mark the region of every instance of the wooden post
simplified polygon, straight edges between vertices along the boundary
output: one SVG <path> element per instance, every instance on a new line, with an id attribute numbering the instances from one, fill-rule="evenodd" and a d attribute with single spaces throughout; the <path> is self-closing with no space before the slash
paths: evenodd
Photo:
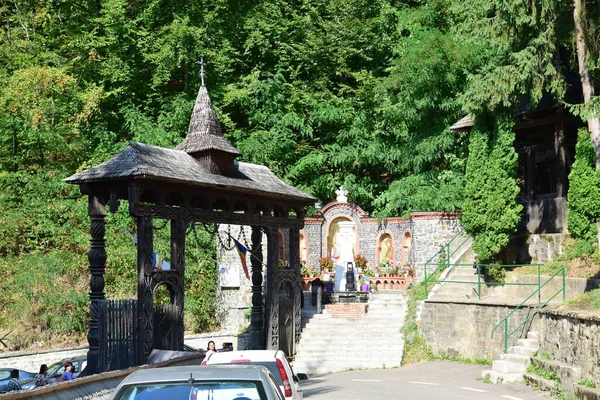
<path id="1" fill-rule="evenodd" d="M 177 314 L 176 339 L 178 348 L 175 350 L 182 350 L 184 343 L 184 294 L 185 282 L 184 278 L 185 270 L 185 238 L 187 221 L 179 219 L 171 220 L 171 268 L 175 270 L 177 274 L 177 284 L 174 302 L 174 306 Z"/>
<path id="2" fill-rule="evenodd" d="M 138 317 L 139 321 L 138 330 L 138 338 L 140 345 L 138 349 L 138 353 L 140 365 L 145 363 L 153 347 L 153 296 L 151 279 L 153 270 L 153 229 L 151 216 L 142 216 L 137 218 L 138 241 L 137 252 L 137 264 L 138 280 L 137 284 L 138 298 Z"/>
<path id="3" fill-rule="evenodd" d="M 105 284 L 104 276 L 106 264 L 105 231 L 106 203 L 104 199 L 91 195 L 88 198 L 88 214 L 91 219 L 91 230 L 90 249 L 88 255 L 90 280 L 89 282 L 90 318 L 88 335 L 87 335 L 89 347 L 87 358 L 87 366 L 81 376 L 103 372 L 106 367 L 99 359 L 99 320 L 100 304 L 105 298 L 104 288 Z"/>
<path id="4" fill-rule="evenodd" d="M 262 245 L 262 232 L 260 227 L 253 226 L 251 236 L 251 254 L 250 258 L 251 262 L 252 300 L 251 329 L 250 327 L 250 349 L 255 350 L 261 350 L 265 349 L 264 320 L 263 294 L 262 291 L 263 278 L 262 271 L 263 264 Z"/>

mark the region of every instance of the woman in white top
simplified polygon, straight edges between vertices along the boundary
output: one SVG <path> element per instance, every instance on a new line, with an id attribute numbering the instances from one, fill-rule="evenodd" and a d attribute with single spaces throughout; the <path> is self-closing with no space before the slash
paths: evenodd
<path id="1" fill-rule="evenodd" d="M 206 355 L 210 355 L 210 354 L 218 352 L 216 351 L 215 342 L 213 341 L 209 341 L 207 347 Z"/>
<path id="2" fill-rule="evenodd" d="M 40 368 L 40 371 L 36 379 L 35 386 L 44 386 L 48 384 L 48 375 L 47 377 L 48 368 L 46 364 L 42 364 Z"/>

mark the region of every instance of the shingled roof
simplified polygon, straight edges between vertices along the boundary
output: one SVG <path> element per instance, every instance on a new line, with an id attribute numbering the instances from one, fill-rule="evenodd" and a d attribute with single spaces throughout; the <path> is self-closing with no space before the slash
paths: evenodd
<path id="1" fill-rule="evenodd" d="M 164 148 L 131 141 L 126 148 L 107 161 L 91 168 L 75 174 L 66 179 L 66 183 L 77 184 L 123 180 L 132 178 L 183 183 L 193 186 L 234 190 L 259 195 L 264 195 L 271 198 L 275 197 L 298 200 L 308 203 L 315 201 L 315 198 L 281 180 L 266 167 L 249 163 L 235 162 L 235 177 L 230 177 L 212 174 L 203 167 L 199 161 L 189 154 L 181 150 Z"/>
<path id="2" fill-rule="evenodd" d="M 183 142 L 178 145 L 175 149 L 184 151 L 190 154 L 208 150 L 218 150 L 238 156 L 242 153 L 223 136 L 219 122 L 210 100 L 206 87 L 202 85 L 199 90 L 191 117 L 187 135 Z"/>

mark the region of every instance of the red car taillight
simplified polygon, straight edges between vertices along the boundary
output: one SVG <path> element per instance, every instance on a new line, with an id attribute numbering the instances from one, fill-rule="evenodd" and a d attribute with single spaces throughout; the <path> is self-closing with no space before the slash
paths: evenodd
<path id="1" fill-rule="evenodd" d="M 276 359 L 277 363 L 282 379 L 284 390 L 284 396 L 287 397 L 291 397 L 292 393 L 291 384 L 284 367 L 282 362 L 280 359 Z"/>

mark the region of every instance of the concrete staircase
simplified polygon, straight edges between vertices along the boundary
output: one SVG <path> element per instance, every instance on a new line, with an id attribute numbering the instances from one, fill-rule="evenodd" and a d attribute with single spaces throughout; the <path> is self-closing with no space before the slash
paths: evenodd
<path id="1" fill-rule="evenodd" d="M 472 249 L 473 238 L 458 237 L 454 242 L 457 248 L 450 248 L 450 252 L 453 253 L 450 259 L 450 267 L 443 272 L 439 279 L 462 282 L 470 282 L 470 284 L 462 283 L 452 283 L 448 282 L 436 284 L 429 294 L 428 298 L 434 298 L 438 300 L 450 299 L 449 300 L 460 298 L 464 299 L 473 298 L 478 298 L 478 290 L 476 269 L 472 268 L 475 258 L 475 254 Z M 482 283 L 481 288 L 482 292 L 485 291 L 486 286 Z M 482 297 L 487 293 L 481 293 Z"/>
<path id="2" fill-rule="evenodd" d="M 316 315 L 316 310 L 310 307 L 310 296 L 306 298 L 303 314 L 303 329 L 301 338 L 293 364 L 294 371 L 312 374 L 321 374 L 356 369 L 400 367 L 404 345 L 404 338 L 401 332 L 404 322 L 407 306 L 404 292 L 385 292 L 381 291 L 370 295 L 366 314 L 343 317 L 325 313 Z"/>
<path id="3" fill-rule="evenodd" d="M 511 383 L 524 381 L 524 375 L 531 362 L 532 357 L 536 354 L 539 348 L 539 339 L 538 332 L 529 331 L 526 339 L 518 339 L 518 345 L 509 347 L 507 354 L 501 354 L 500 360 L 493 361 L 492 370 L 486 370 L 482 372 L 482 378 L 489 379 L 494 383 Z"/>

